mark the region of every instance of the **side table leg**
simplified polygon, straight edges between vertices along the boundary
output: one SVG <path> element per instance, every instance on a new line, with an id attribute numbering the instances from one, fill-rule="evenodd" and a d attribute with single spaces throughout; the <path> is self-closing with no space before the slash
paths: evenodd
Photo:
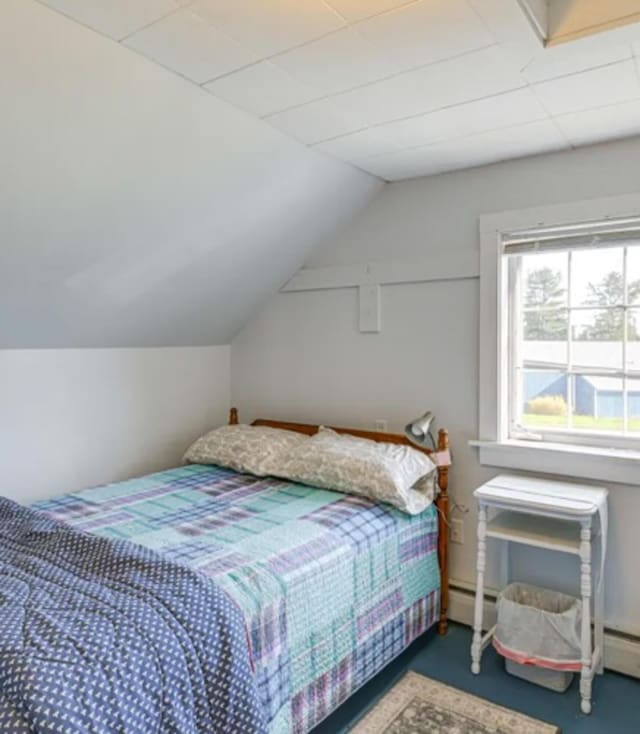
<path id="1" fill-rule="evenodd" d="M 508 540 L 503 540 L 501 543 L 500 574 L 501 578 L 501 588 L 504 589 L 509 584 L 511 576 L 510 561 L 510 544 Z"/>
<path id="2" fill-rule="evenodd" d="M 474 615 L 474 629 L 471 650 L 472 663 L 471 668 L 472 673 L 476 675 L 480 673 L 480 661 L 482 653 L 482 637 L 484 594 L 484 575 L 486 564 L 486 537 L 487 511 L 485 507 L 480 504 L 478 512 L 478 526 L 477 531 L 478 539 L 477 562 L 477 574 L 475 604 Z"/>
<path id="3" fill-rule="evenodd" d="M 582 653 L 582 665 L 580 685 L 581 701 L 581 709 L 584 714 L 590 714 L 592 709 L 591 700 L 593 672 L 592 667 L 592 659 L 593 651 L 591 635 L 591 605 L 592 587 L 591 564 L 591 521 L 582 524 L 581 531 L 580 557 L 581 561 L 581 581 L 582 615 L 581 641 Z"/>
<path id="4" fill-rule="evenodd" d="M 594 597 L 595 601 L 594 618 L 594 640 L 595 646 L 599 648 L 600 654 L 598 668 L 596 672 L 601 676 L 604 672 L 604 603 L 605 585 L 604 570 L 601 563 L 598 578 L 597 586 Z M 604 552 L 601 535 L 598 545 L 600 555 Z"/>

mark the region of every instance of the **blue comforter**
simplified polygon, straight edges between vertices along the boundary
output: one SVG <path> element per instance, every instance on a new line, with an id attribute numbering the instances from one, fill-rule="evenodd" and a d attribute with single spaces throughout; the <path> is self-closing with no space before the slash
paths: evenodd
<path id="1" fill-rule="evenodd" d="M 0 732 L 172 733 L 187 734 L 204 732 L 237 734 L 266 731 L 252 673 L 245 627 L 240 611 L 214 582 L 135 544 L 86 535 L 30 509 L 0 498 Z"/>

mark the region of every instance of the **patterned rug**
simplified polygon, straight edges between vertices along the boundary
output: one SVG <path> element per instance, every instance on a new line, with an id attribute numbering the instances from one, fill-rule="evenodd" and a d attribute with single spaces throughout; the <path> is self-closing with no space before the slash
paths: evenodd
<path id="1" fill-rule="evenodd" d="M 559 734 L 560 728 L 534 719 L 409 671 L 352 730 L 350 734 Z"/>

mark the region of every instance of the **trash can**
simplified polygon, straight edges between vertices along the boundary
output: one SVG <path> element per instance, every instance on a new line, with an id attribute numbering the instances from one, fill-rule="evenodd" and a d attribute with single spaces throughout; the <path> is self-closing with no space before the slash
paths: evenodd
<path id="1" fill-rule="evenodd" d="M 570 685 L 574 672 L 581 670 L 581 601 L 569 595 L 520 583 L 515 583 L 506 587 L 500 594 L 497 601 L 497 624 L 493 639 L 494 648 L 506 659 L 507 672 L 556 691 L 564 691 Z"/>

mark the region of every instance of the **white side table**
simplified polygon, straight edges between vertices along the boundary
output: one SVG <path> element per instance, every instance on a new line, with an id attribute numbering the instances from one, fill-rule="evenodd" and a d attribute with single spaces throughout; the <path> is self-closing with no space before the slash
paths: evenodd
<path id="1" fill-rule="evenodd" d="M 473 639 L 471 647 L 472 673 L 479 674 L 482 653 L 493 637 L 495 627 L 483 635 L 484 577 L 486 562 L 486 538 L 495 538 L 504 541 L 506 546 L 511 542 L 573 554 L 580 557 L 582 610 L 581 641 L 582 645 L 580 690 L 582 712 L 588 715 L 591 711 L 591 693 L 594 674 L 603 672 L 604 596 L 604 564 L 606 549 L 607 511 L 607 489 L 528 477 L 501 475 L 475 490 L 474 495 L 478 502 L 478 534 L 477 575 Z M 592 539 L 600 534 L 600 566 L 594 593 L 592 566 Z M 502 580 L 505 584 L 509 582 L 508 547 L 503 552 Z M 594 598 L 594 640 L 591 633 L 592 598 Z"/>

